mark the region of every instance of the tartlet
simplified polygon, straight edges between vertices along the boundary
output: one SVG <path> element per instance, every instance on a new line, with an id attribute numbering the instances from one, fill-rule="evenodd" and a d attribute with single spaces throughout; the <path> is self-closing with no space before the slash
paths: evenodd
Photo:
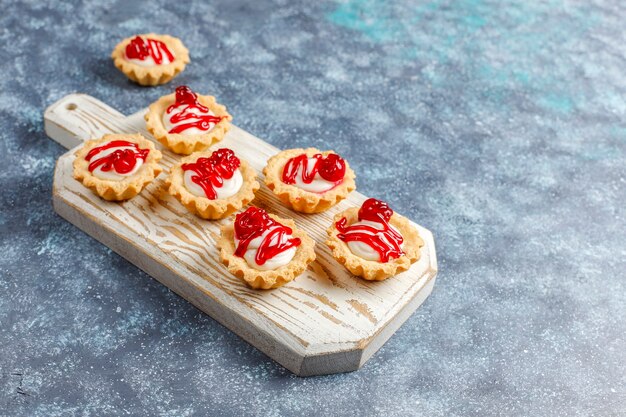
<path id="1" fill-rule="evenodd" d="M 354 173 L 346 161 L 333 151 L 326 151 L 322 152 L 314 148 L 306 149 L 293 149 L 282 151 L 269 159 L 263 171 L 265 178 L 265 183 L 284 204 L 296 211 L 306 213 L 318 213 L 328 209 L 347 197 L 349 193 L 356 189 Z"/>
<path id="2" fill-rule="evenodd" d="M 150 105 L 145 117 L 147 129 L 158 141 L 171 150 L 176 153 L 185 155 L 204 150 L 213 144 L 223 139 L 230 128 L 230 121 L 232 117 L 227 111 L 226 107 L 216 102 L 215 97 L 199 95 L 186 86 L 178 86 L 175 93 L 164 96 Z"/>
<path id="3" fill-rule="evenodd" d="M 167 181 L 169 193 L 174 196 L 191 212 L 205 219 L 221 219 L 235 212 L 253 200 L 256 192 L 260 186 L 256 179 L 257 173 L 247 162 L 236 157 L 232 150 L 225 148 L 210 152 L 197 152 L 180 160 L 181 161 L 172 167 Z"/>
<path id="4" fill-rule="evenodd" d="M 155 148 L 154 144 L 139 134 L 107 134 L 100 139 L 86 141 L 84 145 L 74 153 L 76 157 L 73 163 L 73 176 L 104 199 L 111 201 L 120 201 L 129 199 L 135 196 L 149 183 L 157 177 L 162 170 L 158 163 L 162 156 L 161 152 Z"/>
<path id="5" fill-rule="evenodd" d="M 245 211 L 236 215 L 234 221 L 221 228 L 221 235 L 218 241 L 221 259 L 231 273 L 240 278 L 249 286 L 254 289 L 266 289 L 277 288 L 291 281 L 305 270 L 309 264 L 315 260 L 314 241 L 304 231 L 297 229 L 295 224 L 292 220 L 282 219 L 257 207 L 250 207 Z"/>
<path id="6" fill-rule="evenodd" d="M 143 86 L 153 86 L 167 83 L 184 70 L 186 64 L 190 62 L 188 50 L 179 39 L 168 35 L 161 35 L 151 33 L 137 35 L 127 38 L 118 43 L 111 54 L 115 66 L 131 80 Z"/>
<path id="7" fill-rule="evenodd" d="M 424 243 L 418 232 L 408 219 L 393 212 L 385 202 L 371 198 L 364 202 L 360 208 L 350 208 L 336 215 L 331 226 L 327 229 L 328 235 L 327 245 L 331 248 L 333 257 L 353 274 L 368 280 L 384 280 L 410 268 L 411 264 L 420 259 L 420 249 Z"/>

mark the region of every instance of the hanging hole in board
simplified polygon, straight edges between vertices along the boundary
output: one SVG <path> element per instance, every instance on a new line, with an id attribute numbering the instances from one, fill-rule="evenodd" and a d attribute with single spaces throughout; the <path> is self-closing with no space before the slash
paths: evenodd
<path id="1" fill-rule="evenodd" d="M 78 106 L 74 103 L 69 103 L 65 106 L 67 110 L 71 111 L 76 109 L 77 107 Z"/>

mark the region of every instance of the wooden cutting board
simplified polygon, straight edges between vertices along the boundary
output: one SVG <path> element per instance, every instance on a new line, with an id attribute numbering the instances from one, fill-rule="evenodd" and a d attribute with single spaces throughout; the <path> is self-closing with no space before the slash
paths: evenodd
<path id="1" fill-rule="evenodd" d="M 249 289 L 241 280 L 231 275 L 220 262 L 216 245 L 220 225 L 229 220 L 213 221 L 202 220 L 187 212 L 165 189 L 164 182 L 169 169 L 180 157 L 163 149 L 164 172 L 135 198 L 123 203 L 105 202 L 72 177 L 73 148 L 92 138 L 98 138 L 106 133 L 141 133 L 150 139 L 143 118 L 145 109 L 127 117 L 91 96 L 72 93 L 52 105 L 44 113 L 46 134 L 70 150 L 58 159 L 54 175 L 53 204 L 57 213 L 143 270 L 297 375 L 305 376 L 353 371 L 361 367 L 423 302 L 433 289 L 437 272 L 435 248 L 431 232 L 416 224 L 424 243 L 421 259 L 406 272 L 382 282 L 368 282 L 353 276 L 334 260 L 325 242 L 327 229 L 335 213 L 360 204 L 367 198 L 357 192 L 325 213 L 310 215 L 296 213 L 283 206 L 263 184 L 253 203 L 282 217 L 291 218 L 316 241 L 317 260 L 297 279 L 278 289 L 263 291 Z M 228 147 L 251 164 L 260 174 L 268 158 L 280 150 L 234 126 L 218 147 Z"/>

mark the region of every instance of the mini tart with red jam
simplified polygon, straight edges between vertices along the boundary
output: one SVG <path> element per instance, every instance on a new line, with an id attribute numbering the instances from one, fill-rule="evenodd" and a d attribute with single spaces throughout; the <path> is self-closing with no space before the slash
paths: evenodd
<path id="1" fill-rule="evenodd" d="M 178 86 L 174 94 L 167 95 L 150 105 L 145 117 L 147 129 L 157 140 L 175 153 L 187 155 L 195 152 L 204 150 L 213 144 L 223 139 L 230 128 L 230 121 L 232 117 L 227 111 L 226 107 L 216 102 L 215 97 L 199 95 L 186 86 Z"/>
<path id="2" fill-rule="evenodd" d="M 127 38 L 118 43 L 111 54 L 115 66 L 131 80 L 143 86 L 153 86 L 167 83 L 183 71 L 186 65 L 190 62 L 188 50 L 179 39 L 168 35 L 159 35 L 151 33 L 137 35 Z"/>
<path id="3" fill-rule="evenodd" d="M 257 207 L 250 207 L 245 211 L 236 215 L 234 221 L 221 228 L 221 234 L 218 244 L 222 261 L 228 268 L 229 272 L 240 278 L 250 287 L 256 289 L 266 289 L 277 288 L 291 281 L 302 273 L 315 258 L 314 241 L 303 231 L 296 228 L 295 224 L 292 220 L 282 219 Z"/>
<path id="4" fill-rule="evenodd" d="M 332 254 L 337 261 L 342 264 L 353 274 L 368 280 L 384 280 L 410 268 L 411 264 L 420 259 L 420 249 L 424 244 L 415 227 L 404 217 L 394 213 L 385 202 L 371 198 L 364 202 L 360 208 L 350 208 L 336 215 L 331 226 L 327 229 L 328 235 L 327 245 L 332 249 Z"/>
<path id="5" fill-rule="evenodd" d="M 162 156 L 161 152 L 155 148 L 154 144 L 139 134 L 130 135 L 126 134 L 108 134 L 97 140 L 89 140 L 79 149 L 75 153 L 76 158 L 73 163 L 73 176 L 104 199 L 111 201 L 121 201 L 129 199 L 137 195 L 145 186 L 156 178 L 162 170 L 158 163 Z"/>
<path id="6" fill-rule="evenodd" d="M 285 150 L 270 158 L 263 171 L 266 184 L 282 202 L 296 211 L 306 213 L 317 213 L 325 211 L 347 197 L 349 193 L 356 189 L 354 173 L 346 161 L 333 151 L 322 152 L 314 148 Z"/>
<path id="7" fill-rule="evenodd" d="M 256 179 L 257 173 L 247 162 L 236 157 L 232 150 L 224 148 L 211 152 L 198 152 L 184 158 L 177 164 L 172 167 L 167 182 L 169 186 L 169 193 L 174 196 L 191 212 L 205 219 L 221 219 L 235 212 L 253 200 L 256 192 L 260 186 Z"/>

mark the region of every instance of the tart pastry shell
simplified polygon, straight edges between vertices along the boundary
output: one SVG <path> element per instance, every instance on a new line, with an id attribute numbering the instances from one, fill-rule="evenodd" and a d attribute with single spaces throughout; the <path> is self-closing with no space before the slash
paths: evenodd
<path id="1" fill-rule="evenodd" d="M 199 152 L 184 158 L 170 169 L 170 175 L 166 181 L 168 188 L 168 192 L 179 200 L 183 206 L 193 213 L 202 218 L 212 220 L 224 218 L 245 206 L 255 198 L 255 192 L 260 188 L 260 184 L 256 180 L 257 175 L 255 170 L 245 161 L 240 159 L 240 165 L 239 169 L 243 178 L 243 182 L 239 191 L 234 195 L 224 199 L 218 199 L 212 200 L 205 197 L 200 197 L 191 193 L 184 185 L 184 171 L 181 166 L 186 163 L 192 163 L 202 157 L 210 157 L 212 152 L 209 151 L 205 152 Z"/>
<path id="2" fill-rule="evenodd" d="M 147 129 L 158 141 L 171 150 L 178 154 L 188 155 L 194 152 L 203 151 L 213 144 L 222 140 L 230 128 L 230 121 L 232 117 L 227 111 L 225 106 L 217 103 L 214 96 L 208 96 L 198 95 L 198 101 L 203 105 L 207 107 L 217 116 L 225 116 L 212 129 L 202 134 L 187 135 L 181 134 L 169 134 L 163 123 L 162 118 L 167 109 L 170 105 L 175 104 L 175 93 L 173 93 L 162 97 L 158 100 L 150 105 L 145 117 Z"/>
<path id="3" fill-rule="evenodd" d="M 234 236 L 234 223 L 230 222 L 221 228 L 221 235 L 217 243 L 220 249 L 220 256 L 223 263 L 227 266 L 230 273 L 240 278 L 250 287 L 254 289 L 270 289 L 279 287 L 291 281 L 296 277 L 300 275 L 316 257 L 314 248 L 315 244 L 314 240 L 307 235 L 304 231 L 297 228 L 294 221 L 280 218 L 270 213 L 270 217 L 293 230 L 292 236 L 297 237 L 301 239 L 301 243 L 297 248 L 296 254 L 288 264 L 275 270 L 269 270 L 263 271 L 255 269 L 249 266 L 245 259 L 234 254 L 235 249 Z"/>
<path id="4" fill-rule="evenodd" d="M 188 50 L 179 39 L 168 35 L 160 35 L 152 33 L 131 36 L 125 39 L 116 45 L 111 55 L 115 66 L 131 80 L 143 86 L 154 86 L 164 84 L 170 81 L 180 73 L 190 61 Z M 127 60 L 126 57 L 126 46 L 137 36 L 154 39 L 164 42 L 174 55 L 174 61 L 168 64 L 158 65 L 151 67 L 143 67 Z"/>
<path id="5" fill-rule="evenodd" d="M 158 163 L 162 156 L 161 152 L 155 148 L 154 144 L 139 134 L 130 135 L 126 134 L 108 134 L 99 139 L 86 141 L 84 145 L 74 153 L 76 157 L 73 163 L 74 172 L 73 173 L 74 178 L 106 200 L 111 201 L 120 201 L 127 200 L 137 195 L 145 186 L 156 178 L 162 170 Z M 150 151 L 146 159 L 137 172 L 118 181 L 106 180 L 94 176 L 88 169 L 90 162 L 85 159 L 86 155 L 94 148 L 115 140 L 120 140 L 137 143 L 141 149 L 149 149 Z"/>
<path id="6" fill-rule="evenodd" d="M 355 175 L 346 160 L 346 168 L 345 175 L 343 181 L 332 189 L 323 193 L 317 193 L 306 191 L 294 185 L 287 184 L 282 181 L 282 176 L 285 165 L 291 158 L 304 154 L 310 157 L 318 153 L 326 156 L 336 152 L 330 151 L 320 151 L 314 148 L 309 148 L 305 149 L 292 149 L 283 151 L 275 155 L 269 159 L 266 166 L 263 171 L 265 178 L 265 183 L 284 204 L 296 211 L 304 213 L 317 213 L 325 211 L 347 197 L 348 194 L 356 189 L 355 180 Z"/>
<path id="7" fill-rule="evenodd" d="M 352 253 L 347 244 L 338 237 L 339 232 L 334 224 L 346 216 L 348 226 L 358 221 L 358 207 L 353 207 L 335 215 L 332 225 L 327 229 L 328 237 L 326 243 L 331 249 L 334 258 L 353 274 L 368 280 L 380 281 L 396 275 L 401 272 L 408 270 L 413 263 L 420 259 L 420 248 L 425 244 L 415 227 L 411 225 L 408 219 L 395 213 L 392 216 L 389 223 L 401 233 L 404 239 L 403 246 L 404 255 L 395 259 L 391 259 L 385 263 L 363 259 Z"/>

